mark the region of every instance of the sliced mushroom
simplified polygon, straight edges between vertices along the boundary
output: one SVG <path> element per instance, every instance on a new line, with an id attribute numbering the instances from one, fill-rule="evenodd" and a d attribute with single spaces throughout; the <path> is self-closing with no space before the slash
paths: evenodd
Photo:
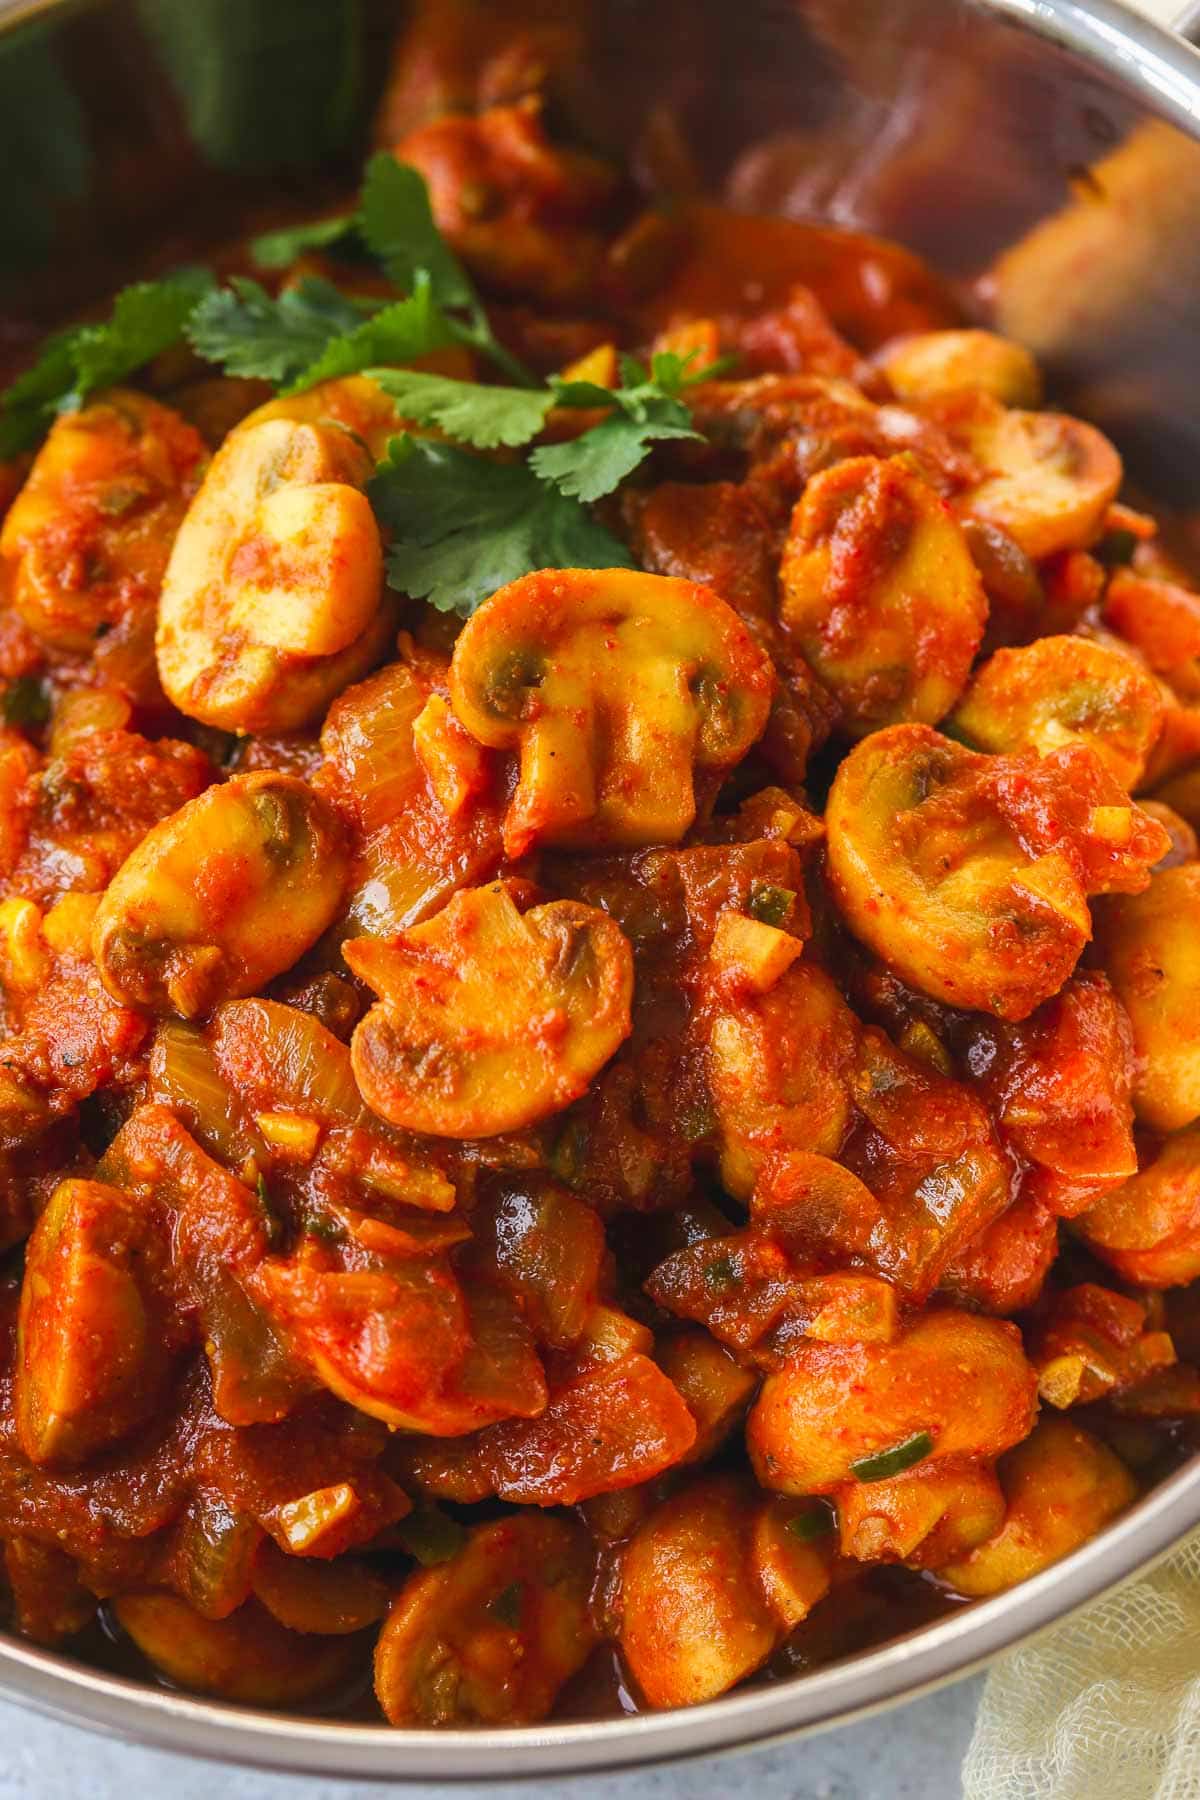
<path id="1" fill-rule="evenodd" d="M 326 1560 L 290 1555 L 267 1538 L 257 1548 L 251 1579 L 255 1596 L 280 1624 L 297 1633 L 325 1636 L 342 1636 L 361 1630 L 385 1616 L 390 1598 L 387 1582 L 366 1563 L 347 1557 Z"/>
<path id="2" fill-rule="evenodd" d="M 206 452 L 202 439 L 178 414 L 137 392 L 114 388 L 82 410 L 57 419 L 0 531 L 0 563 L 8 565 L 13 606 L 37 637 L 57 649 L 91 652 L 100 634 L 142 623 L 150 629 L 171 547 Z"/>
<path id="3" fill-rule="evenodd" d="M 455 646 L 450 675 L 451 701 L 458 719 L 480 743 L 520 752 L 520 778 L 504 825 L 507 854 L 519 857 L 537 841 L 588 847 L 676 842 L 692 824 L 696 811 L 694 770 L 717 776 L 739 762 L 766 725 L 774 683 L 771 665 L 729 606 L 709 589 L 684 580 L 626 570 L 564 570 L 533 572 L 499 591 L 468 621 Z"/>
<path id="4" fill-rule="evenodd" d="M 979 329 L 949 329 L 909 335 L 891 340 L 876 353 L 873 361 L 883 369 L 895 394 L 907 402 L 967 390 L 985 393 L 1008 406 L 1037 407 L 1041 401 L 1042 379 L 1035 359 L 1022 345 L 990 331 Z"/>
<path id="5" fill-rule="evenodd" d="M 1075 1228 L 1089 1247 L 1130 1283 L 1151 1288 L 1182 1286 L 1200 1277 L 1200 1130 L 1194 1127 L 1170 1136 L 1131 1179 L 1104 1196 L 1076 1222 Z"/>
<path id="6" fill-rule="evenodd" d="M 1120 457 L 1110 441 L 1094 427 L 1068 415 L 1005 409 L 995 403 L 980 407 L 965 427 L 966 443 L 984 472 L 982 479 L 957 498 L 956 509 L 966 517 L 981 520 L 1008 533 L 1031 558 L 1039 559 L 1060 551 L 1089 546 L 1100 533 L 1104 514 L 1120 488 L 1123 472 Z"/>
<path id="7" fill-rule="evenodd" d="M 348 1681 L 362 1652 L 360 1643 L 346 1636 L 303 1636 L 287 1629 L 253 1598 L 223 1620 L 206 1619 L 181 1600 L 164 1591 L 122 1595 L 112 1606 L 117 1622 L 159 1672 L 177 1687 L 262 1707 L 297 1705 L 335 1692 Z"/>
<path id="8" fill-rule="evenodd" d="M 604 913 L 574 901 L 555 901 L 520 914 L 507 886 L 499 884 L 459 893 L 440 914 L 387 942 L 361 937 L 342 947 L 348 966 L 382 996 L 353 1033 L 352 1054 L 355 1075 L 367 1105 L 395 1125 L 441 1137 L 470 1138 L 519 1129 L 563 1108 L 579 1097 L 629 1033 L 633 978 L 632 953 L 623 932 Z"/>
<path id="9" fill-rule="evenodd" d="M 1097 934 L 1103 960 L 1116 994 L 1130 1017 L 1139 1071 L 1134 1082 L 1134 1106 L 1140 1120 L 1163 1133 L 1178 1130 L 1200 1116 L 1200 947 L 1195 924 L 1200 910 L 1200 864 L 1187 864 L 1155 873 L 1144 893 L 1114 897 L 1097 910 Z"/>
<path id="10" fill-rule="evenodd" d="M 960 1557 L 991 1537 L 1003 1524 L 1005 1505 L 1002 1491 L 989 1463 L 951 1459 L 919 1465 L 890 1479 L 849 1484 L 838 1493 L 837 1504 L 842 1554 L 863 1562 L 898 1561 L 915 1568 L 936 1567 L 953 1557 Z"/>
<path id="11" fill-rule="evenodd" d="M 685 1706 L 714 1698 L 757 1669 L 798 1622 L 829 1591 L 829 1559 L 819 1547 L 788 1530 L 798 1513 L 788 1502 L 758 1497 L 749 1483 L 725 1475 L 703 1479 L 661 1504 L 637 1529 L 624 1551 L 621 1570 L 620 1647 L 643 1694 L 653 1706 Z"/>
<path id="12" fill-rule="evenodd" d="M 858 736 L 885 724 L 914 719 L 934 723 L 949 710 L 963 689 L 987 619 L 987 605 L 979 575 L 961 527 L 945 501 L 903 459 L 860 456 L 841 461 L 811 478 L 794 512 L 780 572 L 783 620 L 819 676 L 840 700 L 846 725 Z"/>
<path id="13" fill-rule="evenodd" d="M 978 1597 L 998 1593 L 1034 1575 L 1089 1540 L 1137 1498 L 1137 1484 L 1127 1468 L 1107 1446 L 1072 1423 L 1052 1415 L 1043 1418 L 1031 1435 L 1003 1459 L 998 1470 L 1006 1501 L 1005 1517 L 996 1534 L 967 1554 L 937 1569 L 940 1580 L 960 1594 Z"/>
<path id="14" fill-rule="evenodd" d="M 206 1012 L 220 1001 L 250 993 L 287 969 L 319 937 L 336 913 L 346 880 L 347 860 L 338 821 L 326 802 L 296 776 L 263 772 L 239 777 L 209 789 L 151 830 L 113 878 L 97 911 L 92 940 L 93 954 L 107 990 L 123 1003 L 189 1019 Z"/>
<path id="15" fill-rule="evenodd" d="M 763 995 L 746 990 L 721 996 L 708 1017 L 708 1076 L 717 1125 L 722 1181 L 736 1198 L 747 1201 L 765 1164 L 793 1149 L 833 1155 L 841 1144 L 851 1115 L 849 1076 L 854 1057 L 857 1024 L 831 979 L 820 968 L 803 960 L 794 963 Z"/>
<path id="16" fill-rule="evenodd" d="M 884 1479 L 927 1461 L 955 1457 L 995 1456 L 1029 1434 L 1037 1412 L 1037 1377 L 1023 1353 L 1019 1331 L 1009 1323 L 944 1309 L 919 1316 L 896 1341 L 847 1344 L 806 1344 L 794 1351 L 783 1369 L 768 1376 L 747 1422 L 747 1448 L 758 1479 L 765 1487 L 791 1495 L 835 1493 L 845 1482 Z"/>
<path id="17" fill-rule="evenodd" d="M 562 1685 L 584 1663 L 596 1640 L 587 1605 L 594 1569 L 586 1532 L 567 1517 L 525 1512 L 474 1528 L 463 1548 L 446 1562 L 414 1573 L 394 1601 L 379 1638 L 375 1658 L 375 1689 L 386 1717 L 392 1725 L 451 1726 L 474 1723 L 506 1725 L 536 1722 L 547 1715 Z"/>
<path id="18" fill-rule="evenodd" d="M 300 393 L 272 399 L 254 409 L 242 422 L 248 427 L 265 421 L 280 420 L 315 426 L 334 426 L 362 442 L 375 462 L 385 455 L 389 439 L 406 427 L 393 402 L 376 382 L 360 374 L 320 383 Z"/>
<path id="19" fill-rule="evenodd" d="M 168 696 L 186 715 L 228 730 L 266 732 L 298 728 L 312 720 L 347 683 L 360 677 L 381 654 L 391 628 L 391 611 L 383 596 L 381 539 L 363 488 L 373 466 L 365 449 L 338 424 L 252 417 L 231 433 L 218 451 L 176 537 L 163 585 L 157 637 L 158 672 Z"/>
<path id="20" fill-rule="evenodd" d="M 839 907 L 854 933 L 911 984 L 946 1003 L 1020 1020 L 1063 985 L 1092 933 L 1087 894 L 1145 886 L 1151 865 L 1169 848 L 1165 831 L 1137 809 L 1087 749 L 1071 747 L 1044 759 L 980 756 L 921 725 L 891 727 L 863 741 L 842 764 L 831 789 L 826 816 L 830 875 Z"/>
<path id="21" fill-rule="evenodd" d="M 1159 683 L 1130 655 L 1079 636 L 1048 636 L 1018 648 L 997 650 L 979 669 L 953 715 L 952 730 L 982 751 L 1003 752 L 1029 748 L 1045 753 L 1071 743 L 1087 744 L 1127 791 L 1137 787 L 1163 726 L 1164 704 Z"/>
<path id="22" fill-rule="evenodd" d="M 96 1181 L 71 1179 L 58 1186 L 29 1240 L 21 1299 L 14 1407 L 21 1446 L 33 1463 L 77 1463 L 119 1439 L 149 1418 L 161 1401 L 171 1367 L 155 1324 L 161 1295 L 154 1292 L 155 1221 L 144 1205 L 118 1189 Z M 158 1247 L 159 1280 L 164 1276 L 166 1250 Z"/>

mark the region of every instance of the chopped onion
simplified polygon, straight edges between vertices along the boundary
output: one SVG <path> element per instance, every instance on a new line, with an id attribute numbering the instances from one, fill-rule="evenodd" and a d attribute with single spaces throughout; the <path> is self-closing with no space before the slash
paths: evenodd
<path id="1" fill-rule="evenodd" d="M 352 1073 L 349 1049 L 312 1015 L 275 1001 L 256 998 L 230 1002 L 218 1010 L 212 1026 L 214 1062 L 223 1079 L 257 1111 L 286 1111 L 310 1117 L 327 1126 L 354 1123 L 363 1112 L 363 1103 Z"/>
<path id="2" fill-rule="evenodd" d="M 235 1093 L 221 1073 L 202 1031 L 195 1026 L 166 1020 L 158 1025 L 149 1060 L 152 1095 L 172 1108 L 205 1149 L 231 1168 L 238 1168 L 250 1157 L 269 1162 L 262 1138 L 244 1112 Z"/>

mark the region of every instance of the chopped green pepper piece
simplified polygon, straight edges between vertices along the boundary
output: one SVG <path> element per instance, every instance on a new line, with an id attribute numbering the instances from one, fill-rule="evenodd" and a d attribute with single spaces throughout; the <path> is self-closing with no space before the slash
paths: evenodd
<path id="1" fill-rule="evenodd" d="M 272 1204 L 265 1176 L 259 1172 L 255 1186 L 256 1192 L 265 1220 L 268 1246 L 274 1250 L 282 1240 L 282 1223 Z"/>
<path id="2" fill-rule="evenodd" d="M 921 1431 L 891 1448 L 861 1458 L 851 1464 L 851 1471 L 859 1481 L 867 1483 L 889 1479 L 927 1458 L 934 1447 L 933 1436 L 927 1431 Z"/>
<path id="3" fill-rule="evenodd" d="M 804 1543 L 830 1534 L 834 1529 L 834 1519 L 827 1509 L 822 1508 L 799 1513 L 788 1521 L 786 1528 L 790 1534 Z"/>
<path id="4" fill-rule="evenodd" d="M 779 929 L 782 926 L 796 897 L 794 890 L 764 883 L 754 886 L 749 897 L 747 910 L 751 916 L 760 922 Z"/>

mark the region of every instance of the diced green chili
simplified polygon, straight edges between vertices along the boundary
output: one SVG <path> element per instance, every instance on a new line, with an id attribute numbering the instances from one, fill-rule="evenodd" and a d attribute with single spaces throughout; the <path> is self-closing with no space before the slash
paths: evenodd
<path id="1" fill-rule="evenodd" d="M 830 1534 L 834 1529 L 834 1518 L 826 1508 L 810 1510 L 797 1514 L 787 1522 L 786 1528 L 788 1532 L 802 1542 L 808 1542 Z"/>
<path id="2" fill-rule="evenodd" d="M 893 1447 L 861 1458 L 851 1464 L 851 1471 L 859 1481 L 869 1483 L 888 1479 L 908 1469 L 928 1457 L 934 1446 L 933 1436 L 927 1431 L 920 1431 Z"/>
<path id="3" fill-rule="evenodd" d="M 282 1223 L 272 1203 L 267 1183 L 264 1174 L 258 1173 L 255 1190 L 264 1218 L 269 1248 L 275 1249 L 282 1240 L 283 1232 Z"/>
<path id="4" fill-rule="evenodd" d="M 752 890 L 747 905 L 747 910 L 751 916 L 760 922 L 776 928 L 782 927 L 796 897 L 794 890 L 764 883 L 756 885 Z"/>

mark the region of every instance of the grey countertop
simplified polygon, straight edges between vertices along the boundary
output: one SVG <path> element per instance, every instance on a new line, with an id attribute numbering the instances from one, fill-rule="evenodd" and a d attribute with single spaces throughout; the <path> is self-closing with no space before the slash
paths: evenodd
<path id="1" fill-rule="evenodd" d="M 396 1784 L 390 1790 L 437 1800 L 613 1800 L 728 1800 L 732 1794 L 753 1794 L 753 1800 L 960 1800 L 959 1771 L 971 1730 L 980 1682 L 975 1678 L 871 1719 L 791 1744 L 738 1756 L 674 1765 L 645 1773 L 581 1778 L 552 1784 L 506 1783 L 488 1787 Z M 54 1723 L 15 1704 L 0 1704 L 0 1800 L 123 1800 L 127 1796 L 174 1800 L 246 1800 L 366 1800 L 389 1789 L 373 1785 L 257 1774 L 151 1751 Z"/>

